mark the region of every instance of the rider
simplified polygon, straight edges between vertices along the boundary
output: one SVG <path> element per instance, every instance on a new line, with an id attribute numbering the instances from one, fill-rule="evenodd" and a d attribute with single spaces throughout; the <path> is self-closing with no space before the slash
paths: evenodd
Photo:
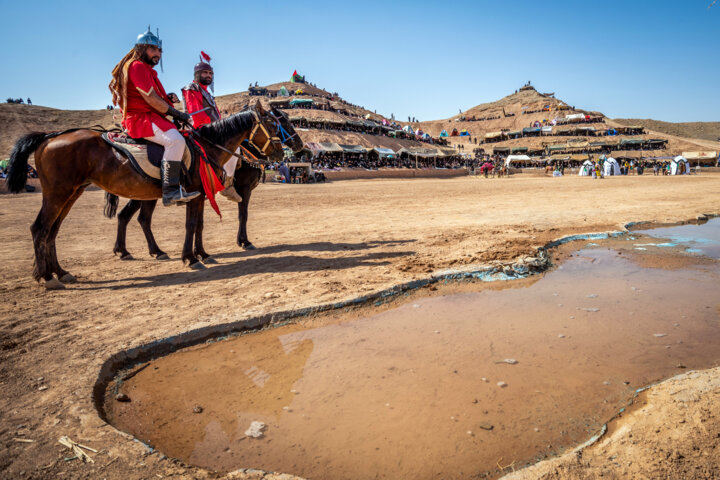
<path id="1" fill-rule="evenodd" d="M 214 76 L 214 69 L 209 63 L 210 57 L 202 51 L 201 61 L 194 66 L 194 80 L 182 88 L 183 103 L 186 112 L 197 112 L 192 115 L 192 124 L 195 129 L 220 119 L 220 114 L 212 94 L 207 88 L 213 84 Z M 238 159 L 233 155 L 223 167 L 228 181 L 233 178 Z M 236 202 L 242 202 L 241 198 L 233 188 L 225 188 L 219 193 Z M 241 154 L 239 147 L 235 154 Z M 228 187 L 230 182 L 226 181 L 226 187 Z"/>
<path id="2" fill-rule="evenodd" d="M 187 123 L 191 120 L 189 114 L 174 109 L 173 104 L 179 101 L 174 93 L 167 95 L 154 68 L 160 61 L 162 54 L 162 41 L 148 28 L 147 32 L 138 36 L 135 46 L 115 67 L 112 72 L 113 78 L 109 86 L 113 96 L 113 104 L 119 106 L 123 113 L 122 124 L 130 137 L 147 139 L 165 147 L 161 165 L 162 175 L 162 199 L 165 206 L 188 202 L 201 194 L 198 192 L 185 192 L 180 183 L 180 176 L 185 145 L 185 140 L 173 123 L 167 119 L 166 114 L 183 123 Z"/>

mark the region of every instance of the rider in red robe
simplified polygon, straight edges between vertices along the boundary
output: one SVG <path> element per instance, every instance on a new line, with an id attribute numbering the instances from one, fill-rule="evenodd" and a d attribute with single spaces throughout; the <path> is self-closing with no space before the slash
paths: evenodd
<path id="1" fill-rule="evenodd" d="M 122 125 L 132 138 L 143 138 L 161 145 L 165 148 L 161 165 L 163 200 L 165 206 L 187 202 L 199 196 L 199 192 L 186 193 L 180 184 L 180 175 L 182 168 L 182 158 L 185 148 L 185 140 L 173 123 L 166 119 L 167 114 L 180 122 L 189 123 L 190 117 L 187 113 L 176 110 L 172 104 L 178 101 L 176 94 L 166 94 L 154 68 L 160 61 L 162 54 L 162 41 L 148 28 L 147 32 L 138 36 L 135 46 L 113 69 L 113 79 L 110 85 L 113 96 L 113 103 L 121 107 L 123 114 Z"/>
<path id="2" fill-rule="evenodd" d="M 194 66 L 194 80 L 182 89 L 183 102 L 186 112 L 197 112 L 192 115 L 192 122 L 195 129 L 220 119 L 220 113 L 213 96 L 207 88 L 212 85 L 214 78 L 214 72 L 212 67 L 209 63 L 209 57 L 203 53 L 208 61 L 201 61 Z M 229 188 L 232 182 L 238 159 L 237 157 L 231 157 L 223 167 L 226 174 L 225 188 L 220 191 L 222 195 L 235 202 L 243 201 L 234 188 Z M 241 154 L 239 147 L 235 154 Z"/>

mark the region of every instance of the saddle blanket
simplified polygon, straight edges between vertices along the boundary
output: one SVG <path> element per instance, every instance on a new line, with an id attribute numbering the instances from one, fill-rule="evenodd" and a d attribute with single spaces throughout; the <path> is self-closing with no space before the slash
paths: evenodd
<path id="1" fill-rule="evenodd" d="M 164 150 L 164 146 L 141 139 L 133 139 L 122 133 L 107 132 L 102 134 L 102 138 L 113 147 L 113 154 L 123 163 L 129 162 L 138 172 L 146 178 L 160 182 L 161 178 L 160 166 Z M 192 155 L 188 147 L 187 140 L 182 160 L 187 172 L 191 169 L 192 161 Z"/>

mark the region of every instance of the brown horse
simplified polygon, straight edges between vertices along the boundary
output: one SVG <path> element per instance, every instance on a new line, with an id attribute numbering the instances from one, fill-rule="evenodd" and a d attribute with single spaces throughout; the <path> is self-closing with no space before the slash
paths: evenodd
<path id="1" fill-rule="evenodd" d="M 97 131 L 86 129 L 74 129 L 70 131 L 48 133 L 36 132 L 21 137 L 16 143 L 11 156 L 7 184 L 9 191 L 16 193 L 24 189 L 29 155 L 35 151 L 35 165 L 41 183 L 43 200 L 41 209 L 31 228 L 35 253 L 34 279 L 44 280 L 47 289 L 64 288 L 63 282 L 73 282 L 76 278 L 59 265 L 56 252 L 55 240 L 62 222 L 85 188 L 92 183 L 112 194 L 139 200 L 158 200 L 162 195 L 160 183 L 145 178 L 128 163 L 120 161 Z M 254 108 L 204 126 L 195 131 L 198 140 L 218 176 L 223 176 L 222 167 L 232 155 L 226 151 L 234 151 L 245 139 L 251 139 L 255 145 L 263 145 L 262 153 L 269 157 L 282 150 L 282 142 L 278 136 L 280 125 L 278 121 L 279 111 L 265 112 L 258 101 Z M 192 245 L 197 229 L 201 229 L 205 197 L 201 196 L 188 203 L 186 213 L 186 232 L 182 258 L 192 266 L 200 261 L 193 253 Z M 186 186 L 192 191 L 202 191 L 199 162 L 195 161 L 190 171 Z M 195 251 L 204 251 L 200 238 L 200 244 L 195 247 Z"/>
<path id="2" fill-rule="evenodd" d="M 135 214 L 139 211 L 138 220 L 146 238 L 150 255 L 160 260 L 169 259 L 168 255 L 160 249 L 155 240 L 151 228 L 152 216 L 156 206 L 157 200 L 142 201 L 138 200 L 130 200 L 118 215 L 118 227 L 116 241 L 113 252 L 125 261 L 133 258 L 126 246 L 126 239 L 127 225 Z M 247 232 L 248 207 L 252 190 L 259 184 L 262 174 L 260 166 L 255 162 L 251 162 L 243 158 L 239 162 L 233 178 L 233 187 L 243 201 L 238 204 L 238 211 L 239 227 L 237 237 L 237 244 L 248 251 L 256 248 L 248 239 Z M 293 151 L 298 152 L 303 148 L 303 142 L 297 134 L 286 115 L 282 114 L 278 119 L 282 128 L 280 137 Z M 117 207 L 117 197 L 106 193 L 106 202 L 105 215 L 111 219 Z M 205 252 L 201 250 L 193 252 L 205 263 L 215 263 L 214 259 Z M 245 141 L 244 148 L 257 158 L 261 158 L 263 153 Z"/>

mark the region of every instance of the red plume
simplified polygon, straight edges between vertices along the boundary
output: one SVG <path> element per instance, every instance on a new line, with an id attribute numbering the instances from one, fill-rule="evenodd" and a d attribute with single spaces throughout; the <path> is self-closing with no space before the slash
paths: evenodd
<path id="1" fill-rule="evenodd" d="M 211 61 L 211 57 L 206 53 L 203 51 L 201 51 L 201 55 L 202 59 L 206 62 L 210 62 Z"/>

